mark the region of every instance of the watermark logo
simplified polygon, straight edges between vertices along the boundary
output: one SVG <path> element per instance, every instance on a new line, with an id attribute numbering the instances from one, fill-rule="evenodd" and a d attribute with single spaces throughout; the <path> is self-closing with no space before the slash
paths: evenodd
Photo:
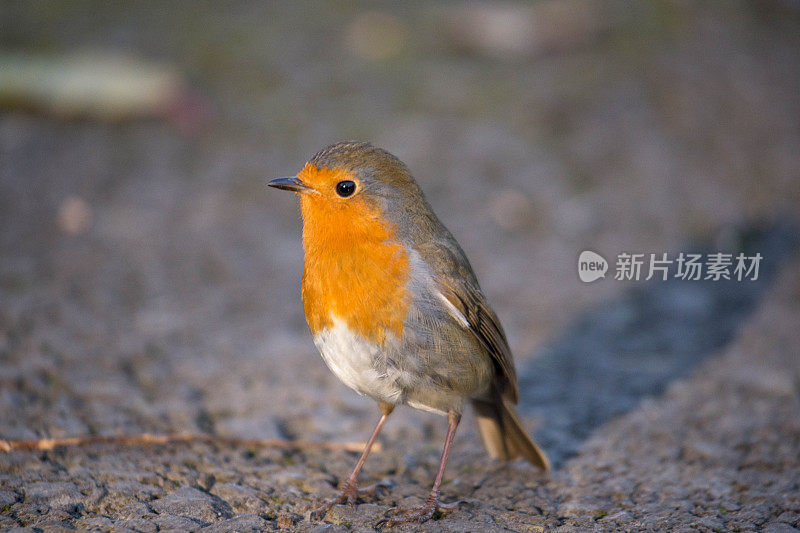
<path id="1" fill-rule="evenodd" d="M 757 281 L 759 274 L 759 268 L 763 257 L 759 252 L 749 257 L 743 253 L 735 254 L 718 252 L 705 254 L 695 253 L 681 253 L 671 256 L 667 253 L 631 253 L 623 252 L 616 257 L 614 279 L 620 281 L 647 281 L 655 278 L 663 281 L 672 278 L 688 281 L 708 280 L 713 281 L 728 280 L 745 281 Z M 609 265 L 600 254 L 587 250 L 579 254 L 578 271 L 581 281 L 588 283 L 604 277 Z"/>
<path id="2" fill-rule="evenodd" d="M 580 253 L 578 261 L 578 273 L 579 277 L 582 282 L 589 283 L 601 278 L 605 278 L 605 274 L 608 269 L 608 262 L 600 255 L 590 250 L 586 250 Z"/>

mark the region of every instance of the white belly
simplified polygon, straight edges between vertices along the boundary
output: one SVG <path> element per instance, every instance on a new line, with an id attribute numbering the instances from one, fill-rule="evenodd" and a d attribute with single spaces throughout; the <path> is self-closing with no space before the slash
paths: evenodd
<path id="1" fill-rule="evenodd" d="M 378 344 L 369 342 L 350 332 L 341 320 L 335 320 L 333 327 L 326 329 L 314 336 L 314 341 L 325 362 L 332 372 L 346 385 L 360 394 L 369 396 L 376 400 L 394 404 L 399 403 L 402 396 L 402 390 L 397 384 L 395 377 L 376 371 L 373 365 L 375 358 L 379 356 L 381 348 Z"/>

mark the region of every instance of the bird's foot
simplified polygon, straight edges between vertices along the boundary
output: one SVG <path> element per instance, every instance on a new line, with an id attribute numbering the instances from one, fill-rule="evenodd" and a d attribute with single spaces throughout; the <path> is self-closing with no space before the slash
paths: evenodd
<path id="1" fill-rule="evenodd" d="M 421 523 L 437 516 L 445 516 L 469 504 L 463 500 L 447 504 L 438 503 L 438 498 L 433 497 L 429 497 L 423 506 L 410 509 L 401 509 L 396 507 L 389 510 L 386 517 L 381 520 L 376 524 L 375 528 L 394 527 L 403 524 L 412 522 Z"/>
<path id="2" fill-rule="evenodd" d="M 328 501 L 319 507 L 311 511 L 310 518 L 313 520 L 322 519 L 331 508 L 337 505 L 355 505 L 358 501 L 368 497 L 371 498 L 376 496 L 379 490 L 386 490 L 392 483 L 383 480 L 372 485 L 359 489 L 356 483 L 347 482 L 341 493 L 336 497 Z"/>

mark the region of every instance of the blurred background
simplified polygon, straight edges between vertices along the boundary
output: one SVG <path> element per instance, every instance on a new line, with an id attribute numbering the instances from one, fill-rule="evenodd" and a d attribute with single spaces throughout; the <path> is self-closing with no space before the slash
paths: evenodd
<path id="1" fill-rule="evenodd" d="M 3 2 L 0 6 L 0 437 L 10 439 L 74 435 L 193 431 L 258 438 L 361 439 L 373 425 L 374 405 L 340 385 L 320 360 L 305 326 L 299 294 L 302 259 L 298 205 L 294 198 L 265 188 L 265 178 L 295 174 L 320 147 L 345 139 L 370 140 L 406 161 L 442 220 L 461 243 L 506 330 L 519 367 L 525 368 L 586 309 L 600 309 L 634 285 L 609 278 L 587 285 L 578 280 L 575 263 L 581 250 L 592 249 L 611 259 L 621 252 L 657 253 L 686 250 L 688 243 L 705 243 L 710 249 L 737 252 L 742 230 L 794 220 L 800 201 L 800 4 L 792 0 L 698 2 L 549 0 L 529 3 L 177 2 Z M 441 436 L 440 419 L 405 412 L 387 427 L 388 438 Z"/>

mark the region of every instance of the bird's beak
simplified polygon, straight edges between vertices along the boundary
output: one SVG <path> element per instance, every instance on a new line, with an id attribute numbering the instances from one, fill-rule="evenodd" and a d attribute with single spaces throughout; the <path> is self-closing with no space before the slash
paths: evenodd
<path id="1" fill-rule="evenodd" d="M 279 189 L 300 193 L 310 192 L 314 190 L 306 185 L 296 177 L 284 177 L 280 178 L 276 178 L 269 181 L 266 185 Z"/>

